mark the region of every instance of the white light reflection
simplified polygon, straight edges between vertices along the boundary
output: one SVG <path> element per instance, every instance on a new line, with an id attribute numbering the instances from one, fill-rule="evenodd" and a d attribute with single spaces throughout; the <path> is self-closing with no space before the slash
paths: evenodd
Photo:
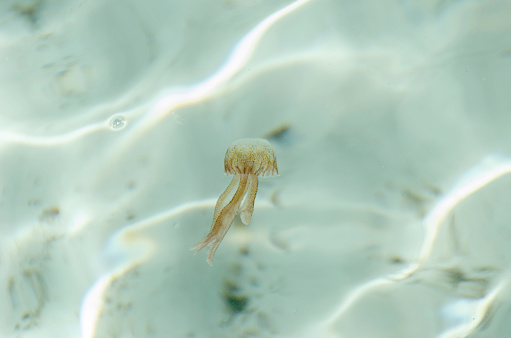
<path id="1" fill-rule="evenodd" d="M 425 230 L 425 236 L 417 262 L 415 262 L 402 271 L 385 277 L 380 277 L 359 286 L 353 290 L 344 298 L 339 306 L 325 322 L 323 327 L 327 328 L 336 321 L 365 293 L 374 288 L 391 283 L 400 281 L 414 274 L 430 255 L 440 227 L 447 216 L 455 206 L 467 197 L 503 175 L 511 173 L 511 160 L 505 157 L 497 155 L 489 155 L 484 158 L 476 165 L 464 173 L 460 177 L 450 190 L 439 200 L 428 214 L 424 217 L 423 222 Z M 486 296 L 480 306 L 490 303 L 501 288 L 501 285 Z M 448 335 L 444 337 L 455 337 L 452 335 Z M 478 317 L 480 322 L 483 319 Z"/>
<path id="2" fill-rule="evenodd" d="M 163 118 L 176 109 L 208 98 L 215 90 L 226 82 L 242 69 L 252 55 L 260 40 L 272 25 L 282 18 L 311 0 L 298 0 L 283 8 L 266 18 L 247 34 L 236 46 L 225 64 L 214 74 L 209 78 L 187 90 L 176 93 L 170 93 L 165 95 L 156 102 L 146 117 L 149 122 L 153 123 Z"/>
<path id="3" fill-rule="evenodd" d="M 82 338 L 93 338 L 95 335 L 97 324 L 103 308 L 104 298 L 104 293 L 112 282 L 121 277 L 129 271 L 147 260 L 152 256 L 156 249 L 152 240 L 136 233 L 138 232 L 161 223 L 179 215 L 196 209 L 211 208 L 215 205 L 216 200 L 211 199 L 200 201 L 194 201 L 155 215 L 149 218 L 125 227 L 113 234 L 106 245 L 107 251 L 124 258 L 118 266 L 107 274 L 98 279 L 85 295 L 81 305 L 80 318 Z"/>
<path id="4" fill-rule="evenodd" d="M 70 142 L 77 139 L 101 130 L 111 130 L 109 120 L 101 122 L 90 124 L 68 133 L 52 136 L 33 136 L 11 132 L 6 130 L 0 131 L 0 141 L 8 143 L 13 143 L 26 145 L 49 146 Z"/>
<path id="5" fill-rule="evenodd" d="M 449 304 L 443 309 L 444 315 L 448 315 L 450 316 L 457 315 L 462 322 L 463 323 L 442 333 L 439 337 L 442 338 L 450 338 L 467 337 L 478 327 L 479 327 L 490 314 L 490 309 L 496 300 L 497 296 L 508 282 L 508 279 L 504 279 L 489 293 L 483 298 L 475 300 L 471 299 L 468 301 L 464 299 L 455 301 Z"/>
<path id="6" fill-rule="evenodd" d="M 430 255 L 440 227 L 443 223 L 446 217 L 457 204 L 467 197 L 503 175 L 511 173 L 511 160 L 507 158 L 497 155 L 488 155 L 478 164 L 463 174 L 445 196 L 439 200 L 428 214 L 424 217 L 423 222 L 425 233 L 425 238 L 417 261 L 404 270 L 391 277 L 393 279 L 398 280 L 406 278 L 415 273 L 418 269 Z"/>
<path id="7" fill-rule="evenodd" d="M 167 115 L 177 109 L 209 98 L 217 89 L 240 71 L 248 61 L 264 34 L 278 21 L 311 0 L 298 0 L 268 16 L 247 34 L 241 40 L 236 46 L 224 65 L 212 76 L 200 83 L 190 88 L 177 92 L 171 91 L 161 97 L 157 98 L 150 109 L 151 103 L 147 102 L 131 110 L 119 113 L 133 119 L 141 114 L 142 118 L 138 126 L 147 129 L 157 123 Z M 111 116 L 109 120 L 90 124 L 70 132 L 53 136 L 31 136 L 0 129 L 0 141 L 39 146 L 47 146 L 67 143 L 101 130 L 111 130 Z M 145 116 L 140 112 L 147 111 Z"/>

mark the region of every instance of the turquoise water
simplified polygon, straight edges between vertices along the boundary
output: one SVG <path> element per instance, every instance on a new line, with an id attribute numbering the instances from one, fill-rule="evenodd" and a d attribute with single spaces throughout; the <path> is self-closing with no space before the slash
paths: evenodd
<path id="1" fill-rule="evenodd" d="M 189 1 L 11 0 L 0 3 L 0 241 L 0 337 L 505 337 L 510 328 L 507 318 L 511 307 L 510 263 L 511 119 L 511 1 L 347 1 L 337 0 L 263 1 L 249 0 Z M 246 227 L 237 216 L 209 267 L 204 251 L 194 256 L 189 248 L 209 233 L 216 201 L 232 179 L 224 174 L 224 153 L 234 140 L 251 137 L 268 139 L 275 149 L 280 176 L 260 179 L 252 222 Z"/>

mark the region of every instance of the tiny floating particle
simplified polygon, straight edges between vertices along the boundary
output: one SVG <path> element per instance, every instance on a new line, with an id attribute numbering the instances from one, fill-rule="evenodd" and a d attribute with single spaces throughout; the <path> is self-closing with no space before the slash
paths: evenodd
<path id="1" fill-rule="evenodd" d="M 113 118 L 112 117 L 110 124 L 111 128 L 115 130 L 119 130 L 123 128 L 126 124 L 126 123 L 125 119 L 121 116 L 117 116 Z"/>
<path id="2" fill-rule="evenodd" d="M 39 216 L 39 221 L 50 224 L 55 222 L 54 221 L 56 220 L 60 213 L 60 209 L 56 206 L 52 206 L 47 208 L 43 210 Z"/>

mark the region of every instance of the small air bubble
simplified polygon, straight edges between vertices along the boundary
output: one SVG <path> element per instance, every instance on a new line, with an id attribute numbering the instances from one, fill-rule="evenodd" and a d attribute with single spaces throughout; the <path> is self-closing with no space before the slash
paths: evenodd
<path id="1" fill-rule="evenodd" d="M 112 118 L 110 124 L 111 128 L 115 130 L 119 130 L 126 126 L 126 122 L 122 116 L 116 116 Z"/>

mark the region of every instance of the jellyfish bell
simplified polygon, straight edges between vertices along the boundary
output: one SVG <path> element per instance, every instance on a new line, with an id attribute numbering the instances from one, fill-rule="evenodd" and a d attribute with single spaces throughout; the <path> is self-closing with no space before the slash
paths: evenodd
<path id="1" fill-rule="evenodd" d="M 239 174 L 259 175 L 268 176 L 278 174 L 278 170 L 276 161 L 276 157 L 272 146 L 267 140 L 258 138 L 245 138 L 233 142 L 226 152 L 224 163 L 226 173 L 234 175 Z"/>

